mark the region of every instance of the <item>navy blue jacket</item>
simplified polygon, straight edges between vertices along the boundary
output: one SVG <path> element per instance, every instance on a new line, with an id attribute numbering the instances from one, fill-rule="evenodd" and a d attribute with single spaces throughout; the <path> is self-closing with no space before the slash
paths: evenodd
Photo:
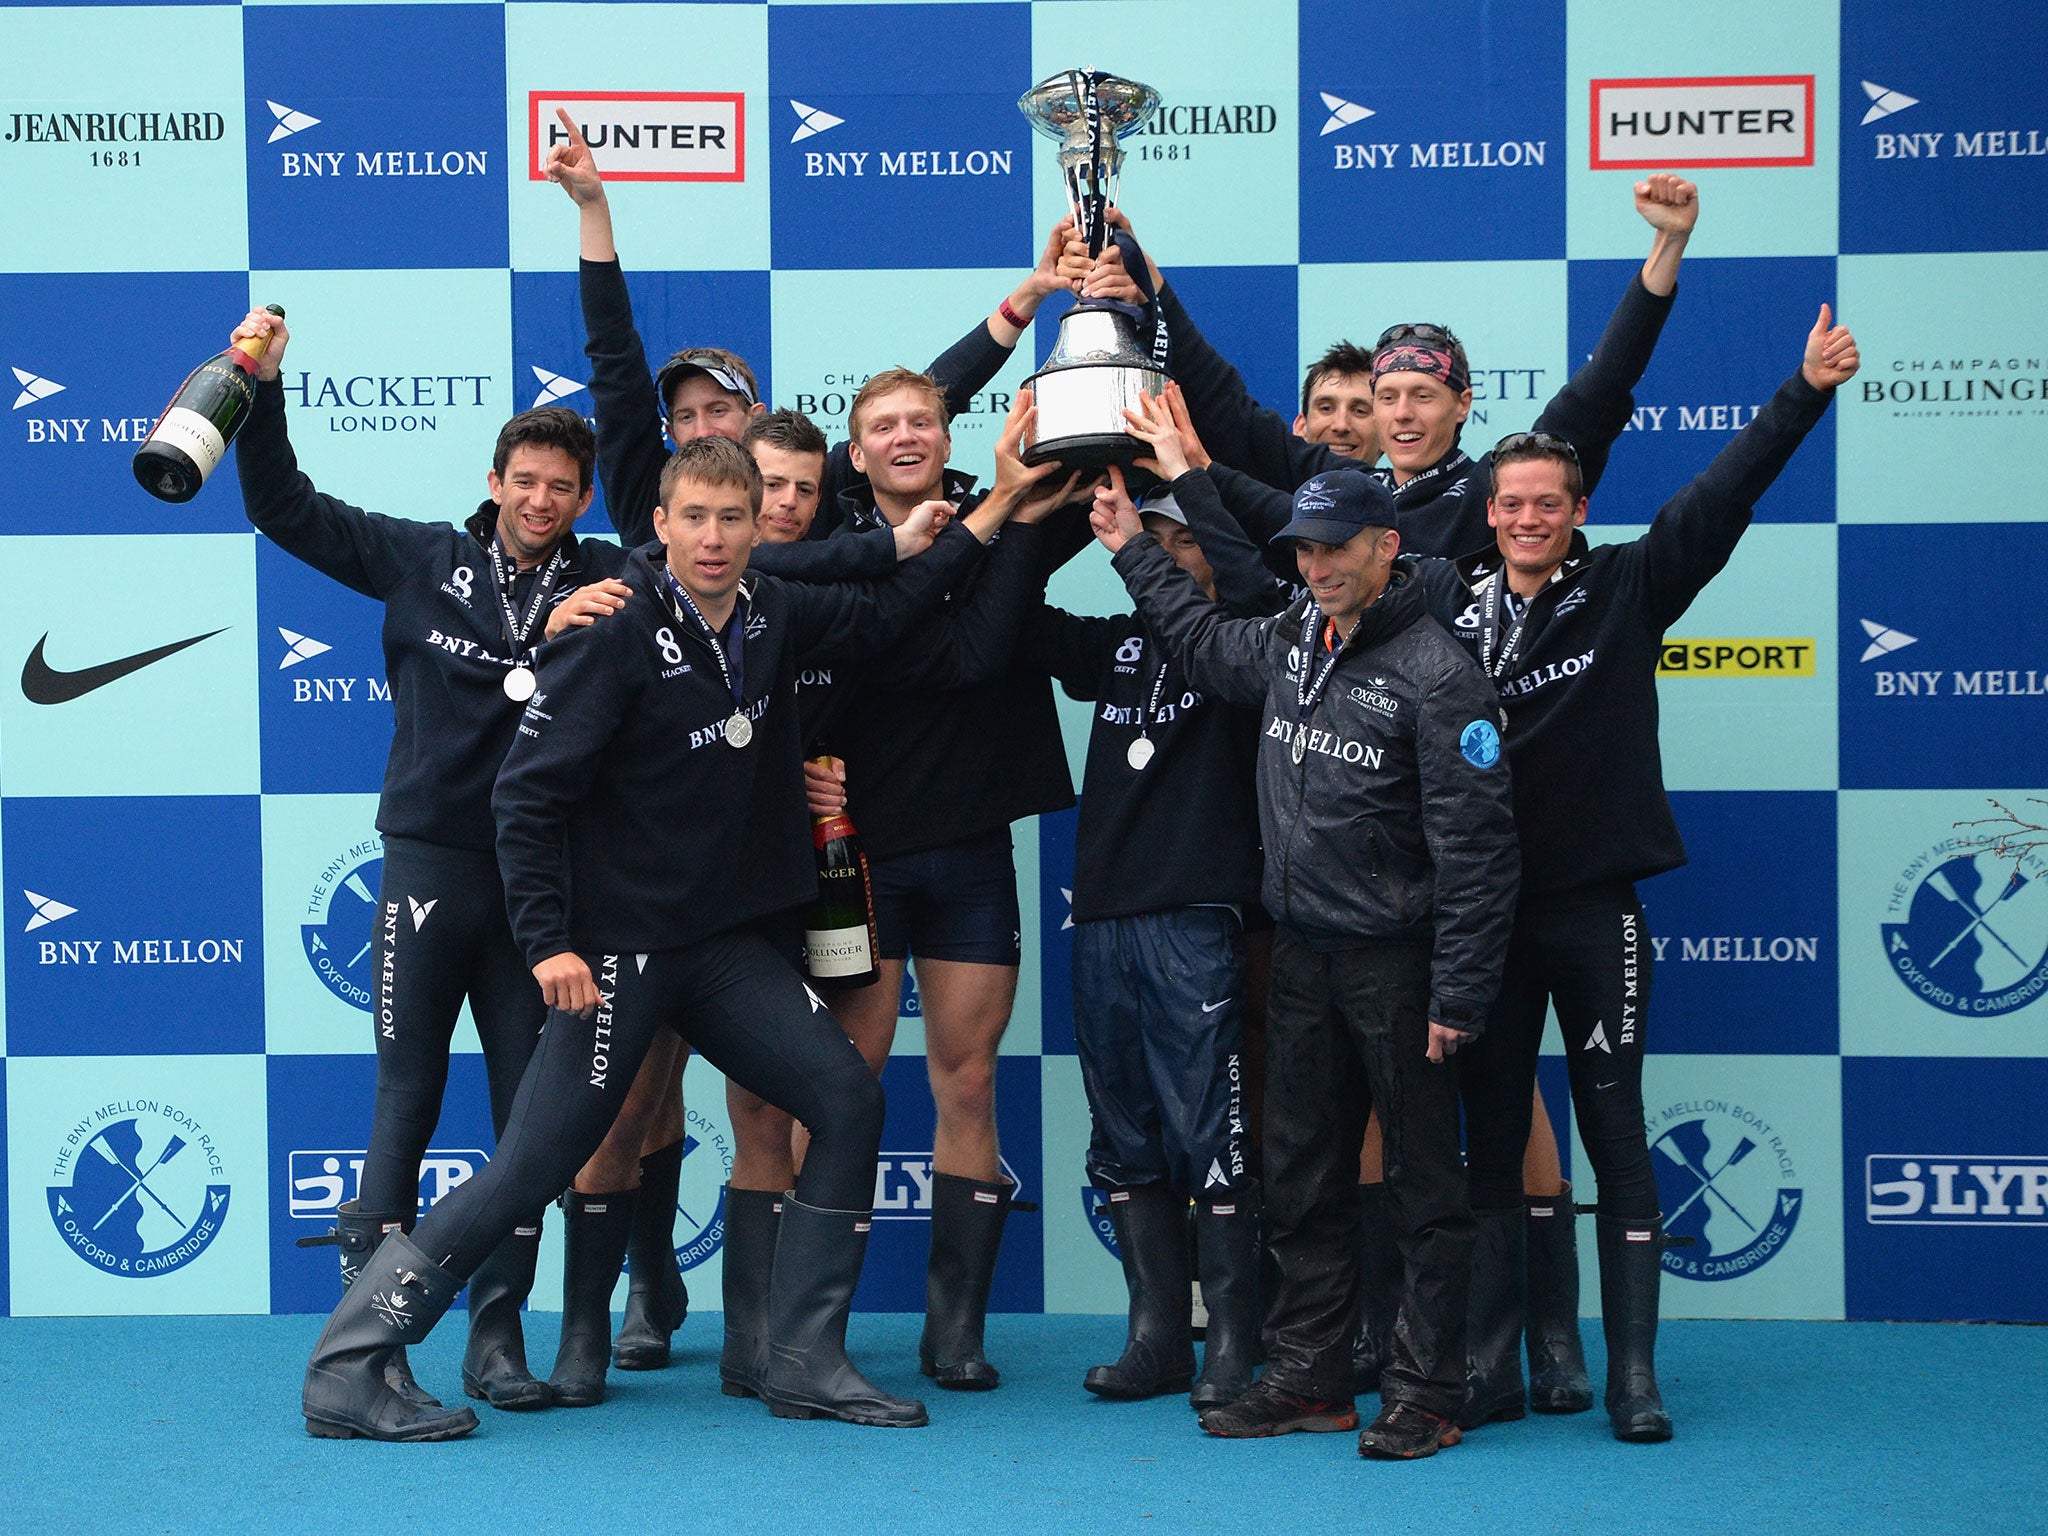
<path id="1" fill-rule="evenodd" d="M 298 468 L 288 435 L 282 383 L 259 382 L 250 417 L 236 440 L 237 468 L 250 522 L 287 552 L 385 607 L 382 648 L 396 723 L 375 824 L 383 834 L 487 851 L 496 837 L 490 807 L 492 785 L 523 709 L 502 691 L 512 663 L 488 555 L 497 509 L 488 502 L 461 527 L 374 515 L 319 491 Z M 582 584 L 620 574 L 628 554 L 613 543 L 571 536 L 562 545 L 568 561 L 552 592 L 556 602 Z M 514 587 L 515 610 L 523 614 L 534 577 L 526 574 Z M 538 642 L 546 621 L 542 613 L 529 640 Z"/>

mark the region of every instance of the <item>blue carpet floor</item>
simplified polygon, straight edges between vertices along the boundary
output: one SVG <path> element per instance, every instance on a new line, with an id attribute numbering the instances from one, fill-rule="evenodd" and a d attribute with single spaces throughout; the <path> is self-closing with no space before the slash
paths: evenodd
<path id="1" fill-rule="evenodd" d="M 2048 1520 L 2048 1329 L 1933 1325 L 1666 1323 L 1660 1362 L 1679 1437 L 1665 1447 L 1617 1445 L 1600 1412 L 1490 1427 L 1430 1461 L 1402 1466 L 1361 1461 L 1351 1434 L 1226 1443 L 1200 1434 L 1183 1399 L 1108 1405 L 1080 1391 L 1080 1375 L 1120 1340 L 1117 1320 L 1067 1317 L 994 1318 L 989 1341 L 1006 1385 L 980 1397 L 931 1393 L 932 1427 L 899 1432 L 784 1421 L 715 1389 L 717 1314 L 696 1315 L 678 1335 L 678 1365 L 662 1373 L 616 1374 L 605 1407 L 516 1416 L 485 1411 L 481 1431 L 459 1444 L 402 1447 L 308 1439 L 296 1412 L 299 1377 L 317 1318 L 0 1319 L 0 1530 L 30 1532 L 350 1531 L 381 1536 L 668 1531 L 993 1535 L 1028 1531 L 1261 1533 L 1460 1532 L 1684 1533 L 2042 1533 Z M 857 1317 L 853 1346 L 885 1387 L 915 1392 L 915 1317 Z M 454 1401 L 462 1335 L 459 1316 L 412 1356 L 421 1382 Z M 557 1317 L 529 1318 L 534 1358 L 551 1360 Z M 1601 1371 L 1596 1323 L 1588 1326 L 1596 1382 Z"/>

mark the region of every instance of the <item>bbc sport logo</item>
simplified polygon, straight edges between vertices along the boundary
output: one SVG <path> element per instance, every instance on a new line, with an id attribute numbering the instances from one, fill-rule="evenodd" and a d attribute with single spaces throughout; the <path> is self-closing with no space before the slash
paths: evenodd
<path id="1" fill-rule="evenodd" d="M 1692 1239 L 1690 1246 L 1667 1249 L 1661 1258 L 1665 1271 L 1674 1277 L 1713 1283 L 1747 1276 L 1776 1258 L 1792 1239 L 1805 1198 L 1786 1139 L 1759 1113 L 1723 1099 L 1701 1098 L 1675 1102 L 1647 1120 L 1666 1235 Z"/>
<path id="2" fill-rule="evenodd" d="M 50 1217 L 65 1245 L 82 1261 L 110 1275 L 148 1280 L 191 1264 L 212 1244 L 228 1220 L 231 1190 L 222 1156 L 212 1136 L 189 1112 L 157 1099 L 111 1100 L 79 1118 L 67 1132 L 55 1158 L 47 1194 Z"/>
<path id="3" fill-rule="evenodd" d="M 1910 862 L 1893 884 L 1880 934 L 1887 965 L 1907 989 L 1936 1008 L 1966 1018 L 1997 1017 L 2028 1006 L 2048 990 L 2048 886 L 2042 883 L 2048 860 L 2036 849 L 2013 861 L 1976 849 L 1966 838 L 1946 838 Z"/>

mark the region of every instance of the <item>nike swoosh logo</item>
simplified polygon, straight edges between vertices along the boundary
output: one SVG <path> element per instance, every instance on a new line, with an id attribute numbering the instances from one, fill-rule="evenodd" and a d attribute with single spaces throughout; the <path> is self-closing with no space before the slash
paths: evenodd
<path id="1" fill-rule="evenodd" d="M 1202 1005 L 1202 1010 L 1205 1014 L 1213 1012 L 1225 1006 L 1229 1003 L 1230 999 L 1227 998 L 1214 1004 L 1206 1004 Z"/>
<path id="2" fill-rule="evenodd" d="M 22 693 L 30 702 L 42 705 L 55 705 L 70 702 L 225 631 L 220 629 L 74 672 L 54 669 L 45 660 L 44 650 L 48 634 L 39 640 L 25 663 L 21 676 Z"/>

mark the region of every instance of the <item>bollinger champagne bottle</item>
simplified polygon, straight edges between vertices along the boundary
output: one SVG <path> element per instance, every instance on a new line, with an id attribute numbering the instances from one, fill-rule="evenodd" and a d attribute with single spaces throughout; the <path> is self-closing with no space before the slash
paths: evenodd
<path id="1" fill-rule="evenodd" d="M 253 401 L 256 365 L 267 345 L 266 338 L 243 339 L 199 366 L 181 384 L 159 420 L 132 458 L 133 471 L 143 488 L 164 501 L 181 504 L 196 495 L 248 417 Z M 267 311 L 283 319 L 284 309 L 269 304 Z"/>
<path id="2" fill-rule="evenodd" d="M 868 864 L 850 818 L 844 814 L 814 818 L 813 838 L 818 870 L 818 896 L 805 915 L 806 968 L 811 978 L 822 986 L 849 990 L 872 985 L 879 977 L 877 941 Z"/>

